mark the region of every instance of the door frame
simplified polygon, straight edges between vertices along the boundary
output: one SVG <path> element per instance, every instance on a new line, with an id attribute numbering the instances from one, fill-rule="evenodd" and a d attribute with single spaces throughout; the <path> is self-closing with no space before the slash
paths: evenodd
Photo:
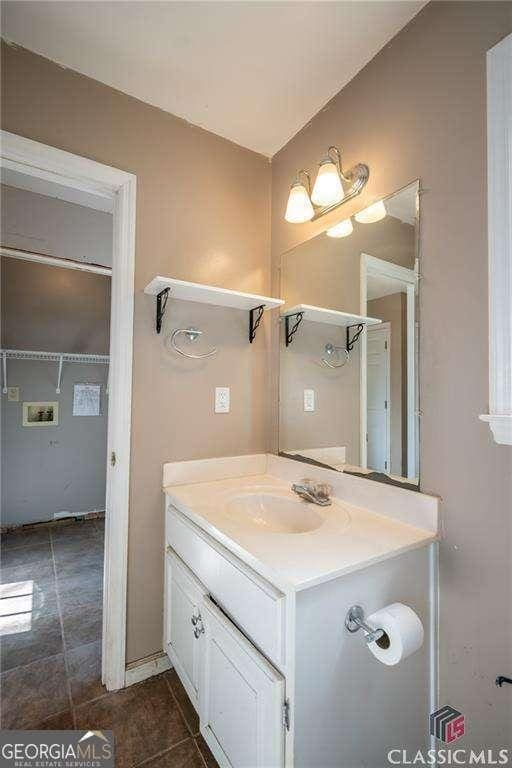
<path id="1" fill-rule="evenodd" d="M 385 334 L 387 344 L 386 348 L 387 356 L 386 385 L 387 396 L 386 419 L 386 449 L 385 453 L 386 457 L 387 472 L 391 473 L 391 422 L 390 415 L 391 411 L 390 407 L 391 391 L 391 358 L 390 354 L 391 346 L 391 324 L 388 322 L 381 323 L 367 328 L 367 332 L 372 334 L 381 333 Z M 365 444 L 367 450 L 367 443 L 365 438 Z M 366 346 L 367 344 L 367 336 L 366 338 Z"/>
<path id="2" fill-rule="evenodd" d="M 417 389 L 415 371 L 417 371 L 416 358 L 415 308 L 418 279 L 417 269 L 409 269 L 361 252 L 360 263 L 360 314 L 367 316 L 367 281 L 369 275 L 391 278 L 405 284 L 407 307 L 407 325 L 406 329 L 407 345 L 407 478 L 412 479 L 418 477 L 416 442 L 418 431 L 418 410 L 416 406 Z M 367 468 L 367 448 L 366 443 L 367 421 L 367 345 L 366 326 L 361 336 L 360 359 L 360 463 L 362 468 Z"/>
<path id="3" fill-rule="evenodd" d="M 0 134 L 0 165 L 22 173 L 96 195 L 113 201 L 113 234 L 109 390 L 107 457 L 115 456 L 115 465 L 107 461 L 106 484 L 106 515 L 102 653 L 102 680 L 108 690 L 115 690 L 125 686 L 126 662 L 126 612 L 130 458 L 133 340 L 134 280 L 136 205 L 136 175 L 97 162 L 2 130 Z"/>

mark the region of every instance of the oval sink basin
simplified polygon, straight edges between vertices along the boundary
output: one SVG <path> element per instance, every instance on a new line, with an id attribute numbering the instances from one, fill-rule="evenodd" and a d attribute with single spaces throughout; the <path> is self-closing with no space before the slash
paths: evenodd
<path id="1" fill-rule="evenodd" d="M 287 495 L 269 491 L 251 492 L 235 494 L 227 500 L 225 510 L 227 516 L 238 521 L 242 520 L 268 532 L 277 533 L 305 533 L 319 528 L 324 522 L 324 518 L 317 510 L 313 504 L 297 500 Z"/>

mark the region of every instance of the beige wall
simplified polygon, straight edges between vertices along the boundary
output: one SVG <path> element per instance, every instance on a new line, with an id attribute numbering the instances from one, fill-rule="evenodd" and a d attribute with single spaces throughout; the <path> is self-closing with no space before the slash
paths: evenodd
<path id="1" fill-rule="evenodd" d="M 132 442 L 128 590 L 127 660 L 140 658 L 162 649 L 163 532 L 162 463 L 168 460 L 262 451 L 266 448 L 267 367 L 266 341 L 268 318 L 251 346 L 247 340 L 247 314 L 170 301 L 162 337 L 154 333 L 154 300 L 142 294 L 144 287 L 156 273 L 258 293 L 269 293 L 269 237 L 270 165 L 265 158 L 26 51 L 3 46 L 3 91 L 2 128 L 137 174 L 137 207 Z M 206 341 L 220 347 L 218 359 L 186 367 L 163 348 L 164 337 L 182 322 L 191 322 L 206 331 Z M 212 416 L 214 385 L 231 385 L 232 413 Z"/>
<path id="2" fill-rule="evenodd" d="M 512 30 L 512 4 L 504 2 L 445 2 L 428 4 L 273 160 L 272 210 L 273 214 L 272 247 L 276 267 L 281 253 L 319 232 L 340 215 L 303 225 L 288 225 L 283 218 L 289 186 L 298 167 L 313 169 L 331 143 L 342 147 L 347 164 L 362 160 L 370 165 L 371 177 L 362 199 L 346 205 L 348 215 L 367 199 L 388 194 L 419 177 L 427 191 L 422 197 L 421 258 L 421 467 L 421 487 L 443 497 L 443 537 L 440 547 L 440 704 L 450 703 L 467 714 L 468 742 L 492 747 L 510 745 L 512 714 L 511 692 L 494 686 L 494 676 L 512 668 L 512 557 L 512 449 L 494 444 L 487 425 L 478 420 L 478 414 L 488 413 L 488 330 L 485 156 L 485 52 Z"/>

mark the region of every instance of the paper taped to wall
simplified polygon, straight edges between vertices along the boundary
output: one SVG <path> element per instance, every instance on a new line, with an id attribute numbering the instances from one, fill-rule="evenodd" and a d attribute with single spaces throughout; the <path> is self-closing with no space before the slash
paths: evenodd
<path id="1" fill-rule="evenodd" d="M 100 416 L 100 401 L 101 385 L 97 384 L 74 384 L 73 411 L 73 416 Z"/>

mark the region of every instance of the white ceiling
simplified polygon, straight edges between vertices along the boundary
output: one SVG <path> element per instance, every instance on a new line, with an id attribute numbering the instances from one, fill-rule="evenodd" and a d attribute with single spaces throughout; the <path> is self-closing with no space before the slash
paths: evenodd
<path id="1" fill-rule="evenodd" d="M 131 2 L 103 0 L 99 2 L 38 1 L 18 2 L 3 2 L 3 34 L 6 38 L 55 61 L 265 155 L 272 156 L 418 12 L 427 0 L 373 0 L 285 2 L 194 2 Z"/>

